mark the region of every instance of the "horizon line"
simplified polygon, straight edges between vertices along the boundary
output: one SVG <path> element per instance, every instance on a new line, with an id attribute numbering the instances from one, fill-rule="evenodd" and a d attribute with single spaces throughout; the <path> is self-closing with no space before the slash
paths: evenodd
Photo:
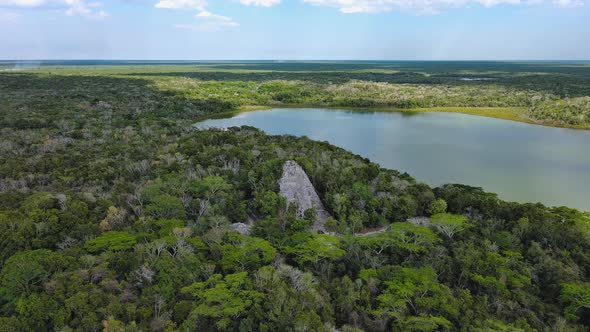
<path id="1" fill-rule="evenodd" d="M 77 61 L 109 61 L 132 62 L 138 62 L 142 61 L 147 62 L 254 62 L 258 61 L 263 62 L 347 62 L 590 62 L 590 59 L 121 59 L 77 58 L 65 59 L 54 58 L 50 59 L 0 59 L 0 63 L 5 62 L 36 62 Z"/>

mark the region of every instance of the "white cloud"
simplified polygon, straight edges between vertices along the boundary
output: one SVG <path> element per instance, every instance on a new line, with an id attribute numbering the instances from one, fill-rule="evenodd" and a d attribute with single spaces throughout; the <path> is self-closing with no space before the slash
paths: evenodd
<path id="1" fill-rule="evenodd" d="M 476 2 L 486 7 L 490 7 L 502 4 L 512 4 L 514 5 L 519 4 L 522 2 L 519 0 L 477 0 Z"/>
<path id="2" fill-rule="evenodd" d="M 156 8 L 169 9 L 193 9 L 202 10 L 208 4 L 203 0 L 160 0 L 155 6 Z"/>
<path id="3" fill-rule="evenodd" d="M 200 12 L 195 15 L 196 23 L 184 24 L 176 24 L 175 27 L 181 29 L 197 31 L 216 31 L 228 28 L 238 27 L 240 25 L 232 19 L 228 17 L 211 13 L 204 8 L 208 3 L 204 0 L 160 0 L 155 5 L 156 8 L 164 9 L 197 10 Z M 281 1 L 279 0 L 254 0 L 257 1 Z"/>
<path id="4" fill-rule="evenodd" d="M 47 4 L 52 1 L 44 0 L 0 0 L 0 6 L 17 7 L 32 7 L 30 8 L 39 7 Z"/>
<path id="5" fill-rule="evenodd" d="M 228 28 L 234 28 L 240 25 L 232 19 L 228 17 L 211 13 L 207 11 L 200 11 L 195 17 L 197 22 L 193 24 L 178 24 L 174 27 L 181 29 L 191 30 L 196 31 L 216 31 Z"/>
<path id="6" fill-rule="evenodd" d="M 66 4 L 70 7 L 66 11 L 66 15 L 71 16 L 78 16 L 76 15 L 82 16 L 93 19 L 105 19 L 111 16 L 103 10 L 94 9 L 102 5 L 98 3 L 87 3 L 81 0 L 65 0 Z"/>
<path id="7" fill-rule="evenodd" d="M 247 6 L 269 7 L 280 4 L 282 0 L 240 0 L 240 3 Z"/>
<path id="8" fill-rule="evenodd" d="M 93 19 L 103 19 L 111 16 L 103 10 L 98 9 L 103 5 L 101 3 L 95 2 L 88 2 L 84 0 L 0 0 L 0 7 L 30 8 L 51 9 L 62 9 L 65 14 L 69 16 L 81 16 Z"/>
<path id="9" fill-rule="evenodd" d="M 472 4 L 478 4 L 487 7 L 491 7 L 503 4 L 517 5 L 521 4 L 525 5 L 542 4 L 546 1 L 528 0 L 432 0 L 302 0 L 312 5 L 333 7 L 344 13 L 367 13 L 390 12 L 399 12 L 417 14 L 436 14 L 454 8 L 466 7 Z M 584 0 L 551 0 L 553 5 L 564 7 L 570 7 L 582 5 Z M 242 0 L 245 1 L 266 1 L 264 0 Z"/>

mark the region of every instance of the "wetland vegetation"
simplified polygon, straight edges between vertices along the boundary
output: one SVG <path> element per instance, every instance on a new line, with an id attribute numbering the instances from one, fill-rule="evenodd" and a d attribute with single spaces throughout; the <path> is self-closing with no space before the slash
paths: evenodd
<path id="1" fill-rule="evenodd" d="M 87 62 L 57 62 L 34 66 L 22 65 L 14 68 L 23 70 L 3 72 L 2 88 L 9 92 L 11 85 L 41 89 L 64 86 L 57 94 L 79 90 L 82 94 L 91 86 L 96 98 L 110 99 L 115 103 L 127 103 L 137 94 L 145 95 L 145 99 L 133 101 L 141 104 L 144 112 L 157 106 L 158 111 L 173 112 L 182 117 L 200 116 L 252 106 L 262 107 L 292 105 L 387 108 L 392 109 L 451 110 L 556 126 L 586 128 L 590 126 L 590 62 L 544 62 L 522 63 L 498 62 L 371 62 L 335 63 L 330 62 L 250 63 L 190 63 L 180 64 L 154 63 L 130 65 L 126 62 L 117 66 L 108 61 L 91 67 L 79 66 Z M 467 82 L 466 78 L 478 79 Z"/>

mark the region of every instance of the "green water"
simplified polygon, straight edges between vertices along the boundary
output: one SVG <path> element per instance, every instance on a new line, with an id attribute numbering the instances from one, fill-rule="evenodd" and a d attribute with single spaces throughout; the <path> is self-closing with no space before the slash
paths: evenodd
<path id="1" fill-rule="evenodd" d="M 486 191 L 498 193 L 503 200 L 525 202 L 541 202 L 550 206 L 563 205 L 590 211 L 590 131 L 546 127 L 490 118 L 454 113 L 359 112 L 346 110 L 308 109 L 295 109 L 291 108 L 241 113 L 230 118 L 205 120 L 196 124 L 197 127 L 226 127 L 246 125 L 257 127 L 270 134 L 281 134 L 304 135 L 316 140 L 326 141 L 368 158 L 384 167 L 407 172 L 420 181 L 436 186 L 446 183 L 459 183 L 481 187 Z"/>

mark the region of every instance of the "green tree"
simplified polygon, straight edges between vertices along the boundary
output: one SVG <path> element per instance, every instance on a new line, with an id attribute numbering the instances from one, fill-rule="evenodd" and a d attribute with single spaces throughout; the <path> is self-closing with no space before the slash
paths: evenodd
<path id="1" fill-rule="evenodd" d="M 0 295 L 5 301 L 13 303 L 23 296 L 26 296 L 42 289 L 43 283 L 49 279 L 53 273 L 57 272 L 65 266 L 65 260 L 60 254 L 46 249 L 39 249 L 19 252 L 9 258 L 5 263 L 0 274 Z"/>
<path id="2" fill-rule="evenodd" d="M 31 240 L 34 236 L 34 227 L 33 223 L 15 215 L 11 216 L 0 212 L 0 264 L 5 262 L 6 259 L 16 252 L 25 249 L 30 249 L 31 244 Z"/>
<path id="3" fill-rule="evenodd" d="M 449 289 L 438 282 L 436 272 L 430 267 L 422 268 L 397 268 L 392 279 L 384 281 L 386 288 L 377 298 L 378 304 L 376 314 L 384 314 L 396 318 L 400 327 L 415 330 L 431 331 L 442 327 L 447 328 L 451 325 L 447 318 L 453 318 L 457 313 L 457 309 L 454 305 L 454 300 Z"/>
<path id="4" fill-rule="evenodd" d="M 248 309 L 263 299 L 263 295 L 259 292 L 251 289 L 251 283 L 246 272 L 239 272 L 241 273 L 229 274 L 224 277 L 220 274 L 216 274 L 210 277 L 207 281 L 194 283 L 187 287 L 182 288 L 181 293 L 189 294 L 196 298 L 197 303 L 197 307 L 193 310 L 192 314 L 195 319 L 202 317 L 211 319 L 217 328 L 224 330 L 231 330 L 232 324 L 236 324 L 239 318 L 248 315 Z"/>
<path id="5" fill-rule="evenodd" d="M 165 220 L 160 220 L 156 221 L 156 225 L 160 227 L 159 233 L 160 237 L 172 236 L 174 228 L 181 228 L 185 226 L 185 225 L 184 221 L 177 219 L 163 219 Z"/>
<path id="6" fill-rule="evenodd" d="M 282 196 L 272 191 L 264 191 L 264 192 L 256 194 L 256 206 L 262 215 L 267 216 L 271 216 L 273 217 L 278 215 L 280 210 L 286 208 L 286 199 Z"/>
<path id="7" fill-rule="evenodd" d="M 63 308 L 52 298 L 44 294 L 33 293 L 25 297 L 20 297 L 16 302 L 16 311 L 21 322 L 25 325 L 27 330 L 36 331 L 40 331 L 58 329 L 64 326 L 65 322 L 65 314 Z"/>
<path id="8" fill-rule="evenodd" d="M 95 239 L 89 240 L 84 244 L 85 249 L 91 252 L 96 252 L 108 250 L 115 251 L 127 250 L 132 248 L 137 243 L 135 236 L 132 235 L 126 232 L 116 231 L 111 231 L 109 232 L 105 232 Z"/>
<path id="9" fill-rule="evenodd" d="M 428 332 L 446 330 L 450 330 L 452 326 L 451 322 L 443 317 L 438 316 L 426 315 L 415 316 L 409 317 L 398 323 L 404 331 L 413 331 Z"/>
<path id="10" fill-rule="evenodd" d="M 257 269 L 260 267 L 271 262 L 276 253 L 276 250 L 269 242 L 259 238 L 241 235 L 239 234 L 233 234 L 229 236 L 229 242 L 221 246 L 220 249 L 222 256 L 220 263 L 224 270 L 235 270 Z"/>
<path id="11" fill-rule="evenodd" d="M 204 193 L 207 198 L 212 199 L 221 193 L 222 193 L 231 189 L 231 184 L 227 183 L 225 179 L 219 176 L 210 176 L 203 178 L 199 184 L 200 191 Z"/>
<path id="12" fill-rule="evenodd" d="M 300 264 L 311 263 L 317 263 L 323 260 L 331 260 L 336 259 L 344 255 L 345 251 L 340 248 L 338 238 L 330 235 L 322 234 L 315 234 L 309 235 L 300 233 L 298 237 L 303 239 L 297 245 L 287 247 L 283 250 L 289 254 L 293 255 L 295 260 Z"/>
<path id="13" fill-rule="evenodd" d="M 464 230 L 469 226 L 467 217 L 448 213 L 439 213 L 431 216 L 431 222 L 434 227 L 440 232 L 445 235 L 451 240 L 455 234 Z"/>
<path id="14" fill-rule="evenodd" d="M 150 202 L 147 206 L 145 210 L 147 214 L 151 215 L 159 219 L 183 219 L 185 216 L 185 212 L 184 207 L 180 198 L 164 193 L 151 197 Z"/>
<path id="15" fill-rule="evenodd" d="M 424 252 L 435 244 L 440 241 L 437 235 L 432 231 L 426 227 L 418 226 L 408 222 L 402 222 L 398 223 L 393 223 L 387 231 L 365 236 L 359 236 L 356 240 L 361 246 L 371 248 L 374 255 L 379 255 L 389 248 L 395 248 L 395 250 L 402 250 L 411 253 L 415 253 Z"/>
<path id="16" fill-rule="evenodd" d="M 431 215 L 435 215 L 441 213 L 445 213 L 447 208 L 447 204 L 445 200 L 444 200 L 440 198 L 432 201 L 429 206 L 427 210 L 427 212 Z"/>
<path id="17" fill-rule="evenodd" d="M 582 318 L 582 311 L 585 315 L 590 314 L 590 283 L 563 283 L 560 298 L 561 302 L 566 305 L 565 310 L 565 317 L 570 320 L 575 321 Z"/>

